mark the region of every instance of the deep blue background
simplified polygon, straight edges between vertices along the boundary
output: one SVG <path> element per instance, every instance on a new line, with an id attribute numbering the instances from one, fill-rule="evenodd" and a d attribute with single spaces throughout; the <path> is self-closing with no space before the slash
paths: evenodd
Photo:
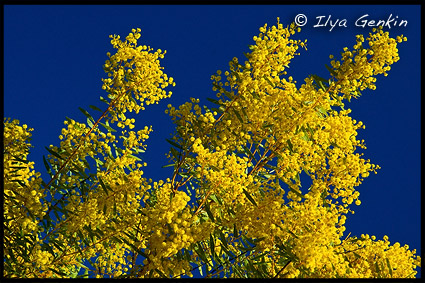
<path id="1" fill-rule="evenodd" d="M 168 75 L 174 77 L 177 85 L 172 90 L 173 96 L 157 105 L 150 106 L 138 116 L 136 126 L 153 125 L 154 131 L 148 141 L 148 149 L 144 157 L 148 164 L 145 175 L 155 180 L 169 178 L 171 168 L 160 168 L 167 163 L 165 155 L 170 146 L 165 140 L 174 131 L 171 121 L 164 111 L 169 103 L 178 106 L 192 97 L 201 98 L 201 103 L 208 103 L 205 97 L 213 97 L 210 76 L 218 69 L 225 70 L 230 60 L 235 56 L 242 60 L 249 44 L 253 44 L 252 38 L 264 24 L 274 25 L 278 16 L 284 25 L 290 24 L 299 12 L 308 16 L 308 22 L 296 38 L 307 39 L 307 51 L 300 49 L 301 56 L 294 58 L 288 71 L 300 85 L 309 73 L 328 77 L 324 64 L 329 64 L 329 53 L 338 56 L 343 47 L 353 48 L 356 34 L 367 34 L 372 28 L 355 27 L 355 20 L 368 13 L 367 19 L 385 20 L 392 16 L 396 21 L 407 20 L 407 26 L 395 27 L 393 21 L 390 28 L 384 28 L 393 36 L 404 34 L 409 40 L 399 45 L 401 60 L 393 65 L 388 77 L 378 76 L 377 91 L 364 91 L 363 96 L 346 106 L 353 110 L 352 117 L 365 123 L 366 128 L 358 133 L 366 142 L 365 157 L 382 167 L 377 175 L 373 174 L 358 188 L 362 205 L 355 208 L 356 214 L 347 216 L 347 232 L 360 236 L 363 232 L 381 238 L 388 234 L 391 243 L 407 244 L 421 253 L 420 214 L 420 110 L 420 6 L 288 6 L 121 6 L 9 6 L 4 6 L 4 116 L 17 119 L 35 129 L 32 142 L 34 146 L 29 158 L 36 162 L 36 171 L 45 172 L 41 156 L 48 155 L 43 146 L 58 145 L 58 138 L 66 115 L 82 122 L 86 119 L 77 107 L 89 110 L 88 104 L 104 107 L 98 96 L 106 96 L 101 87 L 101 77 L 106 78 L 102 68 L 108 51 L 112 51 L 109 34 L 117 34 L 124 38 L 132 28 L 140 27 L 143 31 L 139 43 L 168 51 L 162 63 Z M 333 26 L 338 18 L 338 24 L 346 20 L 346 27 L 330 26 L 315 27 L 319 16 L 331 17 Z"/>

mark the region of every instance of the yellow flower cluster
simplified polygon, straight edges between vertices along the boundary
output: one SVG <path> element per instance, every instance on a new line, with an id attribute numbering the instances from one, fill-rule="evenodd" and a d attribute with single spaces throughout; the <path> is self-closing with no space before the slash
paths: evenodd
<path id="1" fill-rule="evenodd" d="M 164 57 L 165 52 L 160 49 L 154 52 L 152 48 L 146 45 L 138 46 L 136 41 L 141 37 L 140 29 L 133 29 L 131 33 L 126 37 L 125 41 L 121 41 L 118 35 L 111 36 L 111 43 L 117 51 L 113 56 L 108 52 L 109 60 L 105 61 L 104 69 L 108 74 L 108 78 L 103 80 L 103 89 L 107 91 L 116 111 L 120 114 L 118 117 L 121 121 L 120 127 L 124 127 L 125 123 L 121 123 L 125 120 L 124 114 L 127 110 L 131 112 L 134 110 L 138 114 L 140 110 L 144 110 L 144 104 L 148 105 L 156 103 L 161 99 L 171 96 L 172 92 L 167 92 L 162 89 L 170 85 L 175 85 L 172 77 L 169 78 L 162 70 L 159 63 L 159 59 Z M 113 117 L 111 122 L 118 121 L 117 117 Z"/>
<path id="2" fill-rule="evenodd" d="M 46 211 L 46 204 L 41 202 L 45 195 L 41 187 L 40 173 L 34 171 L 34 162 L 27 161 L 30 145 L 29 141 L 33 130 L 26 125 L 20 125 L 18 120 L 12 120 L 4 118 L 4 137 L 3 141 L 4 163 L 3 171 L 5 204 L 4 202 L 4 219 L 6 227 L 5 234 L 5 240 L 9 242 L 14 241 L 13 236 L 20 233 L 25 234 L 35 232 L 41 227 L 37 227 L 37 221 L 43 217 Z"/>
<path id="3" fill-rule="evenodd" d="M 41 247 L 43 240 L 41 236 L 43 232 L 47 232 L 39 224 L 48 211 L 48 205 L 46 201 L 46 193 L 44 189 L 41 185 L 40 173 L 33 172 L 34 162 L 27 161 L 30 145 L 29 141 L 32 129 L 25 125 L 19 125 L 19 120 L 4 119 L 4 195 L 4 232 L 5 242 L 8 248 L 4 248 L 4 256 L 9 264 L 13 263 L 14 268 L 10 269 L 6 268 L 4 272 L 4 277 L 51 277 L 52 273 L 48 268 L 56 268 L 52 254 Z M 18 247 L 13 249 L 10 247 Z"/>
<path id="4" fill-rule="evenodd" d="M 397 241 L 391 246 L 387 236 L 383 236 L 383 240 L 376 240 L 376 237 L 362 234 L 360 238 L 353 237 L 345 239 L 340 246 L 336 246 L 336 253 L 343 256 L 345 260 L 345 272 L 341 266 L 340 274 L 346 273 L 346 277 L 359 278 L 414 278 L 417 273 L 416 266 L 421 266 L 421 257 L 415 256 L 416 250 L 410 250 L 408 245 L 401 246 Z"/>
<path id="5" fill-rule="evenodd" d="M 345 109 L 342 100 L 358 96 L 366 87 L 374 89 L 375 75 L 385 74 L 398 59 L 397 43 L 407 39 L 402 36 L 393 39 L 379 28 L 369 35 L 369 49 L 362 48 L 363 36 L 358 36 L 353 52 L 344 47 L 341 62 L 331 61 L 333 79 L 327 80 L 314 76 L 305 79 L 305 83 L 297 89 L 295 80 L 286 74 L 285 68 L 296 54 L 298 47 L 305 47 L 305 42 L 288 39 L 298 29 L 293 25 L 286 29 L 278 22 L 277 26 L 260 28 L 260 34 L 254 37 L 255 45 L 250 46 L 251 51 L 243 64 L 235 57 L 229 64 L 229 71 L 218 70 L 216 75 L 212 76 L 213 88 L 219 100 L 210 99 L 217 107 L 200 111 L 199 100 L 194 98 L 177 109 L 169 104 L 167 111 L 177 126 L 175 141 L 187 148 L 178 156 L 172 157 L 177 173 L 181 172 L 182 180 L 176 182 L 174 187 L 181 186 L 190 180 L 196 180 L 197 186 L 196 190 L 198 202 L 195 212 L 208 214 L 209 221 L 228 235 L 232 235 L 232 227 L 238 227 L 242 234 L 253 239 L 261 239 L 256 250 L 267 254 L 270 274 L 277 270 L 270 267 L 282 262 L 279 245 L 291 245 L 293 258 L 278 277 L 359 277 L 360 272 L 350 271 L 349 261 L 343 255 L 341 238 L 345 229 L 346 213 L 350 212 L 352 203 L 360 205 L 359 192 L 355 190 L 369 174 L 380 168 L 356 152 L 357 148 L 365 148 L 364 141 L 357 139 L 357 130 L 364 127 L 363 123 L 350 118 L 351 109 Z M 305 174 L 311 178 L 312 183 L 307 192 L 301 190 L 300 174 Z M 406 254 L 410 259 L 409 271 L 415 269 L 417 261 L 413 254 Z M 222 254 L 224 249 L 207 240 L 206 248 L 214 246 L 217 253 Z M 236 254 L 238 239 L 229 236 L 233 243 L 228 248 Z M 387 269 L 381 274 L 371 272 L 369 277 L 377 277 L 383 274 L 390 275 L 393 270 Z M 390 263 L 398 260 L 388 255 Z M 399 276 L 411 276 L 400 272 Z M 228 81 L 222 82 L 224 76 Z"/>
<path id="6" fill-rule="evenodd" d="M 356 98 L 360 96 L 360 92 L 367 88 L 374 90 L 376 88 L 375 84 L 376 80 L 374 76 L 381 74 L 388 75 L 387 71 L 391 69 L 390 65 L 396 62 L 400 59 L 398 54 L 397 44 L 408 39 L 401 35 L 395 39 L 389 37 L 389 32 L 384 32 L 381 26 L 373 31 L 367 39 L 369 48 L 363 47 L 364 37 L 361 35 L 357 35 L 356 43 L 351 52 L 346 46 L 342 54 L 341 62 L 332 60 L 331 64 L 334 69 L 334 73 L 337 83 L 331 85 L 335 93 L 339 92 L 345 95 L 344 98 L 349 98 L 352 96 Z M 329 58 L 334 59 L 333 54 Z"/>
<path id="7" fill-rule="evenodd" d="M 148 105 L 170 96 L 164 89 L 175 82 L 162 71 L 159 61 L 166 53 L 137 43 L 141 29 L 133 29 L 123 42 L 118 35 L 111 36 L 111 44 L 117 51 L 105 63 L 104 68 L 109 78 L 103 80 L 103 89 L 107 91 L 109 100 L 100 98 L 109 105 L 97 121 L 86 110 L 87 124 L 67 119 L 59 137 L 60 146 L 50 146 L 45 165 L 51 178 L 50 182 L 42 183 L 39 173 L 32 171 L 33 163 L 26 161 L 31 130 L 15 121 L 5 120 L 4 149 L 5 209 L 6 277 L 76 277 L 81 267 L 92 277 L 172 277 L 191 276 L 194 265 L 207 272 L 206 276 L 251 277 L 263 276 L 285 278 L 415 277 L 421 259 L 408 246 L 390 245 L 387 237 L 380 241 L 368 236 L 343 238 L 348 212 L 352 211 L 352 204 L 360 205 L 359 192 L 355 190 L 369 174 L 380 168 L 355 151 L 359 148 L 365 148 L 364 141 L 357 139 L 357 130 L 364 128 L 363 122 L 350 118 L 351 109 L 344 109 L 343 99 L 359 96 L 361 90 L 375 88 L 375 75 L 385 74 L 398 59 L 397 43 L 406 39 L 402 36 L 393 39 L 379 28 L 368 36 L 369 48 L 363 48 L 364 37 L 358 36 L 354 50 L 344 49 L 341 61 L 332 61 L 331 80 L 311 76 L 299 87 L 286 70 L 299 47 L 305 48 L 305 42 L 289 38 L 300 29 L 293 24 L 285 29 L 278 19 L 277 26 L 260 28 L 245 62 L 241 63 L 236 57 L 231 60 L 228 72 L 219 70 L 212 77 L 214 90 L 218 99 L 210 99 L 216 108 L 199 107 L 200 99 L 193 98 L 177 108 L 169 105 L 166 111 L 177 126 L 169 156 L 174 170 L 172 178 L 155 181 L 145 178 L 142 168 L 147 165 L 137 156 L 146 150 L 145 142 L 153 129 L 147 126 L 135 132 L 135 119 L 126 116 L 127 111 L 137 113 Z M 301 177 L 310 177 L 311 186 L 302 188 Z"/>
<path id="8" fill-rule="evenodd" d="M 41 227 L 37 225 L 39 220 L 44 216 L 47 210 L 47 205 L 41 201 L 45 196 L 41 187 L 40 173 L 34 171 L 34 162 L 28 162 L 27 157 L 31 146 L 29 142 L 33 129 L 29 128 L 26 124 L 20 126 L 18 120 L 12 120 L 4 118 L 4 125 L 3 146 L 4 160 L 3 166 L 4 194 L 4 225 L 4 242 L 8 248 L 3 248 L 5 265 L 9 265 L 12 263 L 16 265 L 15 274 L 9 270 L 5 269 L 4 276 L 11 277 L 15 277 L 21 275 L 25 276 L 40 265 L 44 263 L 45 259 L 41 256 L 35 256 L 32 258 L 34 265 L 26 261 L 29 251 L 34 243 L 38 240 L 38 232 L 43 231 Z M 11 249 L 12 246 L 20 247 L 15 249 Z"/>
<path id="9" fill-rule="evenodd" d="M 226 150 L 217 147 L 215 152 L 211 152 L 203 147 L 201 140 L 199 138 L 193 142 L 193 152 L 197 154 L 196 161 L 195 175 L 198 180 L 203 180 L 201 185 L 197 190 L 197 194 L 199 197 L 213 194 L 217 197 L 221 198 L 225 204 L 232 206 L 237 203 L 244 205 L 246 201 L 246 197 L 243 192 L 243 189 L 253 182 L 253 177 L 247 175 L 247 165 L 248 158 L 240 158 L 234 154 L 228 155 Z"/>
<path id="10" fill-rule="evenodd" d="M 19 276 L 28 277 L 69 277 L 79 268 L 77 264 L 94 257 L 98 259 L 93 265 L 91 272 L 98 276 L 119 276 L 120 272 L 125 274 L 124 254 L 134 250 L 128 243 L 133 241 L 135 225 L 139 220 L 143 201 L 148 199 L 146 191 L 151 187 L 143 176 L 142 167 L 147 165 L 137 155 L 146 150 L 145 140 L 149 138 L 152 127 L 146 127 L 138 131 L 131 131 L 134 127 L 135 119 L 126 117 L 125 112 L 144 109 L 142 105 L 156 103 L 161 99 L 170 96 L 163 88 L 174 84 L 173 79 L 162 72 L 159 61 L 165 53 L 160 50 L 154 53 L 150 47 L 137 46 L 137 40 L 140 36 L 140 29 L 131 32 L 124 43 L 117 36 L 113 37 L 112 45 L 119 50 L 105 63 L 105 70 L 112 78 L 104 81 L 104 87 L 111 101 L 101 98 L 109 106 L 96 122 L 86 110 L 82 111 L 88 118 L 87 123 L 80 123 L 68 118 L 59 137 L 61 141 L 59 146 L 50 145 L 45 165 L 49 172 L 51 179 L 42 189 L 40 175 L 31 171 L 34 163 L 21 161 L 26 159 L 29 146 L 25 141 L 30 135 L 26 125 L 19 127 L 17 121 L 5 121 L 5 144 L 10 152 L 4 163 L 11 169 L 5 171 L 6 191 L 9 202 L 5 210 L 7 222 L 11 229 L 10 242 L 16 245 L 13 234 L 25 234 L 30 233 L 36 237 L 30 244 L 32 250 L 25 257 L 18 254 L 6 255 L 8 259 L 19 258 L 22 267 L 14 265 L 15 271 L 19 268 L 24 272 Z M 115 136 L 112 123 L 117 122 L 117 127 L 123 129 L 119 137 Z M 44 241 L 55 242 L 47 251 Z M 47 211 L 56 215 L 41 220 Z M 48 202 L 45 198 L 46 194 L 51 198 Z M 101 126 L 108 131 L 103 132 Z M 39 201 L 43 198 L 43 204 Z"/>
<path id="11" fill-rule="evenodd" d="M 345 229 L 342 225 L 339 228 L 338 218 L 339 214 L 337 210 L 334 206 L 327 207 L 320 204 L 320 197 L 313 193 L 308 193 L 307 200 L 303 203 L 291 203 L 292 208 L 287 211 L 285 215 L 290 219 L 287 224 L 291 232 L 295 235 L 295 239 L 291 240 L 291 244 L 294 246 L 293 251 L 298 260 L 288 269 L 288 277 L 297 276 L 305 276 L 319 269 L 316 275 L 310 277 L 319 277 L 330 278 L 335 277 L 335 273 L 331 273 L 326 270 L 343 261 L 343 257 L 334 252 L 334 246 L 341 244 L 340 238 Z"/>
<path id="12" fill-rule="evenodd" d="M 200 223 L 199 218 L 195 215 L 191 214 L 188 205 L 190 198 L 185 192 L 181 191 L 172 192 L 170 180 L 165 181 L 154 182 L 153 188 L 156 193 L 156 202 L 154 206 L 148 207 L 143 210 L 144 216 L 140 216 L 140 226 L 144 227 L 139 240 L 146 249 L 147 258 L 144 260 L 143 277 L 152 270 L 158 269 L 169 276 L 176 276 L 189 272 L 192 268 L 186 260 L 179 259 L 175 255 L 183 249 L 187 249 L 191 244 L 203 239 L 208 236 L 211 231 L 211 223 Z"/>

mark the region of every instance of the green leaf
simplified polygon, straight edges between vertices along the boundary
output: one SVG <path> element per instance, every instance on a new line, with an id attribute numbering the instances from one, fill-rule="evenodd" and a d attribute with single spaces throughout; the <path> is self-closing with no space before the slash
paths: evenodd
<path id="1" fill-rule="evenodd" d="M 233 238 L 235 238 L 235 239 L 239 237 L 238 230 L 237 228 L 236 230 L 236 224 L 233 224 Z"/>
<path id="2" fill-rule="evenodd" d="M 127 156 L 137 160 L 137 161 L 141 161 L 143 160 L 138 157 L 130 154 L 127 155 Z"/>
<path id="3" fill-rule="evenodd" d="M 107 130 L 109 131 L 107 132 L 116 132 L 116 130 L 110 127 L 109 124 L 110 123 L 102 123 L 100 122 L 101 125 Z"/>
<path id="4" fill-rule="evenodd" d="M 300 183 L 300 174 L 299 173 L 295 176 L 294 180 L 295 178 L 296 183 Z"/>
<path id="5" fill-rule="evenodd" d="M 331 67 L 326 64 L 325 65 L 326 69 L 334 76 L 338 75 L 337 74 L 336 71 L 331 68 Z"/>
<path id="6" fill-rule="evenodd" d="M 323 89 L 322 90 L 326 91 L 327 89 L 324 85 L 322 81 L 320 81 L 318 82 L 319 86 Z"/>
<path id="7" fill-rule="evenodd" d="M 44 155 L 43 154 L 43 159 L 44 165 L 49 175 L 52 176 L 53 174 L 49 165 Z"/>
<path id="8" fill-rule="evenodd" d="M 237 77 L 237 81 L 240 82 L 241 82 L 241 79 L 238 73 L 239 72 L 234 71 L 234 72 L 231 73 Z"/>
<path id="9" fill-rule="evenodd" d="M 195 251 L 199 256 L 205 263 L 208 262 L 208 261 L 202 246 L 199 241 L 198 244 L 195 249 Z"/>
<path id="10" fill-rule="evenodd" d="M 321 106 L 320 106 L 317 108 L 315 109 L 318 110 L 319 113 L 323 115 L 319 115 L 319 117 L 327 117 L 328 114 L 326 110 Z"/>
<path id="11" fill-rule="evenodd" d="M 92 228 L 87 225 L 86 225 L 82 228 L 85 229 L 87 231 L 92 241 L 93 243 L 94 241 L 94 237 L 95 235 L 92 229 Z"/>
<path id="12" fill-rule="evenodd" d="M 220 238 L 221 242 L 225 245 L 226 248 L 228 248 L 228 246 L 226 238 L 223 232 L 219 229 L 218 232 L 219 230 Z"/>
<path id="13" fill-rule="evenodd" d="M 234 216 L 236 213 L 231 207 L 227 207 L 227 211 L 229 216 L 234 217 Z"/>
<path id="14" fill-rule="evenodd" d="M 211 194 L 210 196 L 210 200 L 211 199 L 216 203 L 220 204 L 221 205 L 223 204 L 221 198 L 216 196 L 215 194 Z"/>
<path id="15" fill-rule="evenodd" d="M 257 206 L 257 205 L 255 201 L 249 193 L 244 189 L 243 190 L 243 191 L 246 196 L 254 206 L 258 207 Z"/>
<path id="16" fill-rule="evenodd" d="M 87 125 L 91 128 L 93 128 L 93 124 L 94 125 L 92 121 L 88 118 L 87 119 Z"/>
<path id="17" fill-rule="evenodd" d="M 295 152 L 293 150 L 293 146 L 290 140 L 288 139 L 287 141 L 288 147 L 291 152 Z"/>
<path id="18" fill-rule="evenodd" d="M 251 92 L 251 95 L 256 99 L 260 100 L 261 99 L 259 95 L 255 92 Z"/>
<path id="19" fill-rule="evenodd" d="M 238 230 L 237 228 L 236 230 L 236 224 L 233 224 L 233 238 L 235 238 L 235 239 L 239 237 Z"/>
<path id="20" fill-rule="evenodd" d="M 298 239 L 298 236 L 294 233 L 288 228 L 286 230 L 294 237 L 297 239 Z"/>
<path id="21" fill-rule="evenodd" d="M 314 134 L 314 130 L 311 128 L 309 124 L 306 124 L 307 129 L 311 136 L 309 137 L 312 138 Z"/>
<path id="22" fill-rule="evenodd" d="M 297 191 L 289 186 L 290 191 L 296 194 L 297 195 L 302 198 L 305 198 L 302 194 Z"/>
<path id="23" fill-rule="evenodd" d="M 215 99 L 209 98 L 207 98 L 207 100 L 213 103 L 221 106 L 222 105 L 223 105 L 221 102 Z"/>
<path id="24" fill-rule="evenodd" d="M 77 233 L 80 238 L 80 240 L 84 242 L 88 247 L 90 244 L 87 240 L 85 236 L 82 234 L 81 230 L 78 230 Z"/>
<path id="25" fill-rule="evenodd" d="M 257 160 L 250 150 L 244 145 L 242 145 L 242 149 L 243 148 L 245 153 L 252 159 L 256 161 L 257 161 Z"/>
<path id="26" fill-rule="evenodd" d="M 170 150 L 172 155 L 173 155 L 176 160 L 178 160 L 180 156 L 180 153 L 173 147 L 171 147 Z"/>
<path id="27" fill-rule="evenodd" d="M 90 108 L 97 111 L 102 112 L 104 112 L 102 110 L 97 107 L 93 105 L 89 105 Z"/>
<path id="28" fill-rule="evenodd" d="M 236 265 L 232 267 L 232 271 L 236 274 L 238 278 L 248 278 L 247 274 L 246 273 L 244 269 L 237 265 Z"/>
<path id="29" fill-rule="evenodd" d="M 191 256 L 188 251 L 188 250 L 185 249 L 184 256 L 184 257 L 188 262 L 192 261 Z"/>
<path id="30" fill-rule="evenodd" d="M 89 119 L 94 122 L 94 120 L 92 116 L 85 110 L 83 108 L 79 107 L 79 110 Z"/>
<path id="31" fill-rule="evenodd" d="M 118 146 L 114 143 L 112 144 L 114 149 L 115 149 L 115 153 L 117 157 L 121 155 L 122 155 L 122 151 L 123 151 L 121 148 L 117 147 Z"/>
<path id="32" fill-rule="evenodd" d="M 175 147 L 179 149 L 183 150 L 183 147 L 175 142 L 169 139 L 166 139 L 166 141 Z"/>
<path id="33" fill-rule="evenodd" d="M 212 234 L 210 234 L 210 238 L 209 242 L 210 240 L 210 246 L 211 254 L 214 258 L 215 252 L 215 246 L 214 239 Z"/>
<path id="34" fill-rule="evenodd" d="M 8 254 L 13 263 L 17 264 L 17 260 L 15 256 L 14 251 L 12 249 L 8 249 L 9 253 Z"/>
<path id="35" fill-rule="evenodd" d="M 29 162 L 29 160 L 25 160 L 13 155 L 12 156 L 14 159 L 15 160 L 20 162 L 27 163 Z"/>
<path id="36" fill-rule="evenodd" d="M 217 108 L 213 107 L 212 106 L 211 111 L 215 112 L 214 111 L 221 114 L 223 112 Z"/>
<path id="37" fill-rule="evenodd" d="M 221 170 L 220 169 L 213 165 L 209 165 L 209 166 L 212 170 L 217 172 Z"/>
<path id="38" fill-rule="evenodd" d="M 389 269 L 389 272 L 392 278 L 393 275 L 393 271 L 392 273 L 393 270 L 391 266 L 388 258 L 386 258 L 386 262 Z"/>
<path id="39" fill-rule="evenodd" d="M 270 179 L 270 178 L 272 175 L 268 173 L 264 172 L 260 172 L 262 173 L 258 173 L 258 177 L 259 177 L 264 180 L 266 180 Z"/>
<path id="40" fill-rule="evenodd" d="M 54 215 L 55 213 L 56 218 L 56 222 L 59 222 L 61 218 L 58 214 L 56 210 L 53 210 Z"/>
<path id="41" fill-rule="evenodd" d="M 72 124 L 72 120 L 73 121 L 71 118 L 67 117 L 65 117 L 65 118 L 68 123 L 68 124 Z"/>
<path id="42" fill-rule="evenodd" d="M 137 102 L 131 94 L 130 99 L 135 105 L 138 104 Z"/>
<path id="43" fill-rule="evenodd" d="M 50 253 L 55 257 L 56 257 L 54 252 L 52 248 L 49 244 L 44 242 L 42 245 L 44 251 L 45 250 L 46 250 Z"/>
<path id="44" fill-rule="evenodd" d="M 206 202 L 205 205 L 205 209 L 210 219 L 214 222 L 215 222 L 214 216 L 213 215 L 210 209 L 208 202 Z"/>
<path id="45" fill-rule="evenodd" d="M 66 160 L 62 157 L 57 153 L 47 147 L 45 147 L 47 151 L 56 157 L 62 160 Z"/>
<path id="46" fill-rule="evenodd" d="M 84 172 L 86 168 L 90 170 L 90 168 L 87 163 L 86 165 L 85 163 L 85 169 L 84 169 L 81 167 L 75 164 L 72 165 L 78 170 L 78 174 L 75 174 L 81 176 L 85 179 L 88 178 L 87 174 Z M 74 173 L 75 173 L 75 170 L 73 169 L 69 169 Z M 85 160 L 84 160 L 84 161 L 88 162 Z"/>
<path id="47" fill-rule="evenodd" d="M 107 104 L 111 103 L 110 102 L 101 96 L 100 95 L 100 99 L 101 101 L 106 103 Z"/>
<path id="48" fill-rule="evenodd" d="M 223 90 L 223 94 L 231 100 L 235 97 L 234 96 L 231 92 L 227 91 L 224 89 Z"/>
<path id="49" fill-rule="evenodd" d="M 268 79 L 266 75 L 264 75 L 264 79 L 274 88 L 275 86 L 269 79 L 269 77 Z"/>
<path id="50" fill-rule="evenodd" d="M 48 268 L 48 269 L 57 274 L 64 277 L 67 277 L 67 274 L 58 270 L 52 269 L 53 268 Z"/>
<path id="51" fill-rule="evenodd" d="M 376 271 L 378 275 L 378 278 L 381 278 L 381 272 L 377 261 L 375 261 L 375 265 Z"/>
<path id="52" fill-rule="evenodd" d="M 245 110 L 245 108 L 241 108 L 243 114 L 246 119 L 248 119 L 248 116 Z"/>
<path id="53" fill-rule="evenodd" d="M 122 243 L 123 241 L 119 238 L 115 236 L 112 236 L 111 239 L 118 243 Z"/>
<path id="54" fill-rule="evenodd" d="M 131 243 L 126 239 L 125 238 L 121 238 L 122 242 L 123 241 L 133 249 L 133 251 L 137 253 L 146 258 L 148 258 L 147 254 L 142 251 L 136 247 L 136 246 Z"/>
<path id="55" fill-rule="evenodd" d="M 237 110 L 233 109 L 233 111 L 237 117 L 239 121 L 243 124 L 243 122 L 242 118 L 238 112 Z"/>
<path id="56" fill-rule="evenodd" d="M 323 78 L 316 75 L 311 75 L 311 76 L 320 87 L 325 91 L 326 91 L 326 87 L 325 87 L 324 83 L 327 84 L 328 82 L 327 80 Z"/>
<path id="57" fill-rule="evenodd" d="M 310 141 L 309 137 L 304 133 L 305 134 L 301 136 L 301 140 L 302 139 L 306 141 Z"/>
<path id="58" fill-rule="evenodd" d="M 89 277 L 89 272 L 88 274 L 89 269 L 87 269 L 89 268 L 85 269 L 84 274 L 77 276 L 77 278 L 80 278 Z"/>
<path id="59" fill-rule="evenodd" d="M 91 170 L 90 166 L 87 160 L 86 161 L 87 156 L 86 158 L 82 159 L 83 162 L 86 170 L 86 168 L 90 170 Z"/>
<path id="60" fill-rule="evenodd" d="M 172 167 L 175 166 L 175 163 L 171 164 L 170 164 L 162 166 L 162 168 Z"/>
<path id="61" fill-rule="evenodd" d="M 262 128 L 270 128 L 274 126 L 274 124 L 263 124 Z"/>
<path id="62" fill-rule="evenodd" d="M 224 243 L 220 243 L 220 245 L 222 249 L 230 258 L 234 258 L 235 256 L 227 247 L 222 244 Z"/>
<path id="63" fill-rule="evenodd" d="M 243 238 L 251 245 L 256 246 L 258 243 L 259 242 L 265 239 L 265 237 L 257 238 L 259 239 L 254 239 L 247 237 L 244 235 Z"/>
<path id="64" fill-rule="evenodd" d="M 111 189 L 107 187 L 104 183 L 102 179 L 103 178 L 98 177 L 99 182 L 106 195 L 108 195 L 108 188 L 109 190 Z"/>
<path id="65" fill-rule="evenodd" d="M 23 181 L 19 180 L 11 180 L 12 182 L 16 182 L 17 183 L 23 187 L 27 187 L 25 183 Z M 16 194 L 17 194 L 17 192 L 13 192 Z"/>
<path id="66" fill-rule="evenodd" d="M 254 261 L 258 261 L 260 259 L 265 258 L 263 257 L 267 255 L 267 253 L 261 253 L 261 254 L 256 256 L 251 259 Z M 262 262 L 256 262 L 253 264 L 258 264 Z"/>
<path id="67" fill-rule="evenodd" d="M 221 89 L 223 88 L 216 82 L 211 83 L 213 84 L 213 86 L 220 90 Z"/>
<path id="68" fill-rule="evenodd" d="M 161 276 L 161 277 L 166 278 L 168 277 L 161 271 L 157 268 L 157 269 L 154 270 Z"/>
<path id="69" fill-rule="evenodd" d="M 241 240 L 243 244 L 244 243 L 245 245 L 246 246 L 242 245 L 237 245 L 237 248 L 243 251 L 243 252 L 247 252 L 251 251 L 256 247 L 252 247 L 246 244 L 246 243 Z"/>

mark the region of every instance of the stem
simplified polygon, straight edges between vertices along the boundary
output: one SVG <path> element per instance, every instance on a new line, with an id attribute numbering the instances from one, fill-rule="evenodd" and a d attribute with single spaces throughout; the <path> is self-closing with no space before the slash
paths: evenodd
<path id="1" fill-rule="evenodd" d="M 277 277 L 289 264 L 289 262 L 290 264 L 292 260 L 289 260 L 283 267 L 283 268 L 279 270 L 279 272 L 272 278 L 277 278 Z"/>

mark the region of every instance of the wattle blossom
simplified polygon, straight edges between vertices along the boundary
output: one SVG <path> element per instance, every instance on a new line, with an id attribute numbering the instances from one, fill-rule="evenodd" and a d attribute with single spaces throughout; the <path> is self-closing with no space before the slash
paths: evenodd
<path id="1" fill-rule="evenodd" d="M 147 149 L 145 143 L 153 129 L 150 125 L 135 131 L 135 118 L 129 118 L 128 112 L 138 112 L 172 94 L 164 89 L 175 84 L 174 79 L 163 72 L 160 62 L 166 52 L 138 44 L 141 29 L 133 29 L 123 42 L 118 34 L 111 36 L 111 43 L 116 52 L 108 57 L 103 67 L 109 78 L 102 79 L 106 97 L 100 99 L 107 105 L 104 110 L 91 106 L 99 114 L 97 119 L 82 108 L 88 122 L 83 123 L 67 118 L 59 136 L 59 144 L 48 146 L 49 155 L 44 161 L 50 180 L 42 180 L 40 173 L 33 170 L 34 163 L 27 160 L 32 129 L 16 120 L 4 119 L 4 237 L 5 277 L 50 278 L 89 277 L 138 278 L 191 276 L 197 268 L 203 277 L 337 278 L 415 278 L 421 257 L 415 255 L 416 251 L 396 243 L 391 246 L 387 235 L 381 240 L 367 234 L 357 237 L 343 236 L 348 213 L 354 213 L 353 204 L 361 205 L 360 194 L 356 189 L 371 172 L 381 169 L 356 151 L 366 148 L 364 140 L 357 139 L 357 131 L 366 127 L 363 123 L 352 118 L 346 103 L 368 89 L 375 90 L 376 75 L 387 75 L 391 65 L 399 60 L 397 44 L 407 39 L 401 35 L 394 39 L 381 29 L 374 29 L 366 39 L 359 35 L 353 48 L 344 48 L 339 60 L 330 54 L 330 77 L 326 79 L 311 75 L 298 88 L 295 79 L 288 72 L 288 67 L 300 48 L 306 48 L 306 41 L 290 39 L 300 28 L 292 24 L 286 28 L 278 20 L 276 26 L 262 26 L 244 62 L 236 57 L 230 61 L 228 70 L 218 70 L 211 78 L 216 97 L 209 99 L 216 107 L 200 107 L 200 99 L 194 98 L 176 108 L 169 103 L 167 111 L 176 126 L 168 156 L 174 173 L 162 180 L 154 181 L 144 176 L 143 168 L 148 165 L 139 157 Z M 311 186 L 301 188 L 302 178 L 310 178 Z"/>

